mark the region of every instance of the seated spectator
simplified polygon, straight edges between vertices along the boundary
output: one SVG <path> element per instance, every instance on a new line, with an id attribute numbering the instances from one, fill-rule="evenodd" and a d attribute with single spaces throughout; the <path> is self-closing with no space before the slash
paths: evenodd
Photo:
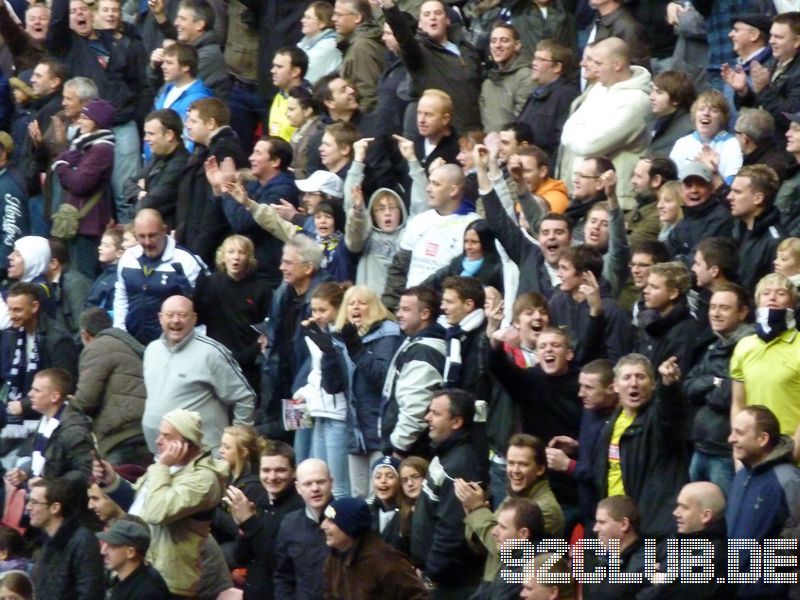
<path id="1" fill-rule="evenodd" d="M 71 268 L 69 252 L 65 241 L 58 238 L 50 238 L 51 258 L 47 272 L 51 297 L 56 306 L 56 321 L 77 339 L 79 329 L 79 317 L 87 300 L 92 281 L 79 271 Z"/>
<path id="2" fill-rule="evenodd" d="M 714 174 L 729 184 L 743 163 L 741 146 L 734 136 L 726 130 L 730 119 L 730 110 L 727 102 L 721 92 L 713 89 L 701 93 L 691 105 L 691 115 L 694 131 L 678 139 L 675 143 L 669 155 L 681 174 L 694 161 L 699 161 L 702 155 L 716 154 L 716 166 Z"/>
<path id="3" fill-rule="evenodd" d="M 680 389 L 677 357 L 672 357 L 658 368 L 662 380 L 657 386 L 650 362 L 641 354 L 630 354 L 620 359 L 615 366 L 614 387 L 619 396 L 620 404 L 603 426 L 601 437 L 602 442 L 594 458 L 594 479 L 601 498 L 617 496 L 623 491 L 634 499 L 649 518 L 641 524 L 643 537 L 665 537 L 672 529 L 671 509 L 677 491 L 687 480 L 687 464 L 685 436 L 686 422 L 685 407 Z M 598 506 L 595 529 L 602 528 L 601 511 L 604 505 L 602 501 Z M 671 498 L 671 502 L 664 502 L 665 497 Z"/>
<path id="4" fill-rule="evenodd" d="M 556 162 L 563 126 L 569 114 L 571 102 L 579 95 L 579 88 L 574 80 L 575 58 L 573 49 L 552 39 L 543 39 L 536 44 L 531 67 L 531 78 L 535 86 L 517 117 L 517 120 L 530 126 L 534 134 L 532 143 L 543 150 L 549 157 L 548 165 L 551 172 L 555 173 Z M 540 12 L 538 5 L 532 13 Z M 548 14 L 552 7 L 547 7 Z"/>
<path id="5" fill-rule="evenodd" d="M 789 167 L 795 162 L 792 156 L 787 152 L 782 139 L 780 144 L 776 142 L 775 127 L 775 120 L 770 113 L 762 109 L 743 109 L 736 120 L 735 133 L 743 154 L 743 166 L 748 166 L 760 164 L 771 167 L 776 173 L 781 182 L 786 178 Z"/>
<path id="6" fill-rule="evenodd" d="M 194 295 L 199 323 L 206 325 L 206 334 L 211 338 L 225 345 L 241 368 L 251 387 L 255 390 L 260 390 L 261 373 L 257 361 L 261 350 L 257 340 L 259 334 L 250 326 L 262 320 L 269 311 L 272 294 L 269 279 L 257 271 L 254 244 L 245 236 L 235 234 L 226 238 L 217 251 L 216 262 L 217 271 L 210 276 L 201 278 Z"/>
<path id="7" fill-rule="evenodd" d="M 573 582 L 570 580 L 563 583 L 552 583 L 552 579 L 547 580 L 539 575 L 543 566 L 548 565 L 548 572 L 554 574 L 566 574 L 569 578 L 570 566 L 563 556 L 547 553 L 536 556 L 533 562 L 533 569 L 528 571 L 534 575 L 523 583 L 519 598 L 534 600 L 538 597 L 547 598 L 553 600 L 571 600 L 575 598 Z"/>
<path id="8" fill-rule="evenodd" d="M 79 375 L 76 391 L 70 403 L 92 419 L 92 430 L 98 450 L 112 465 L 129 464 L 147 465 L 151 459 L 143 437 L 141 422 L 144 410 L 146 393 L 142 369 L 143 346 L 129 334 L 123 330 L 112 328 L 112 322 L 105 311 L 96 307 L 85 310 L 80 316 L 80 333 L 83 346 L 79 360 Z"/>
<path id="9" fill-rule="evenodd" d="M 493 66 L 485 75 L 481 88 L 480 99 L 481 119 L 484 131 L 499 131 L 503 124 L 514 120 L 522 111 L 533 88 L 533 83 L 530 72 L 530 57 L 528 51 L 523 51 L 519 33 L 514 25 L 509 23 L 496 23 L 492 28 L 489 40 L 489 52 Z"/>
<path id="10" fill-rule="evenodd" d="M 372 476 L 372 487 L 375 493 L 374 498 L 367 501 L 372 515 L 372 530 L 380 536 L 382 540 L 407 556 L 409 554 L 410 542 L 409 537 L 411 512 L 407 504 L 401 485 L 399 471 L 400 460 L 396 457 L 384 456 L 377 459 L 371 466 Z"/>
<path id="11" fill-rule="evenodd" d="M 671 181 L 664 184 L 659 191 L 657 197 L 658 198 L 656 206 L 658 213 L 660 228 L 658 236 L 658 241 L 663 243 L 667 242 L 673 230 L 684 217 L 684 195 L 682 183 L 678 181 Z"/>
<path id="12" fill-rule="evenodd" d="M 32 578 L 36 597 L 58 600 L 81 598 L 98 598 L 104 594 L 105 584 L 100 550 L 94 533 L 79 523 L 75 515 L 77 508 L 72 486 L 65 480 L 44 478 L 31 483 L 27 504 L 31 526 L 42 531 L 46 540 L 35 563 Z"/>
<path id="13" fill-rule="evenodd" d="M 297 180 L 305 179 L 310 174 L 307 169 L 310 144 L 311 140 L 322 135 L 323 124 L 319 114 L 320 109 L 309 90 L 299 86 L 289 90 L 287 101 L 287 121 L 294 129 L 290 140 L 292 148 L 292 162 L 291 167 Z"/>
<path id="14" fill-rule="evenodd" d="M 796 238 L 786 238 L 777 246 L 776 258 L 773 264 L 774 272 L 786 276 L 796 287 L 800 286 L 800 239 Z"/>
<path id="15" fill-rule="evenodd" d="M 648 127 L 651 137 L 647 152 L 648 156 L 659 157 L 667 157 L 671 154 L 673 147 L 678 140 L 691 133 L 694 128 L 690 111 L 695 95 L 694 85 L 689 75 L 681 71 L 672 70 L 661 72 L 653 78 L 653 87 L 650 93 L 650 108 L 651 112 L 648 122 Z"/>
<path id="16" fill-rule="evenodd" d="M 661 364 L 671 357 L 676 357 L 682 373 L 687 373 L 699 358 L 702 350 L 711 337 L 706 328 L 691 313 L 687 297 L 691 284 L 691 277 L 688 270 L 682 262 L 675 261 L 655 264 L 650 268 L 646 286 L 643 291 L 644 309 L 638 316 L 638 332 L 639 336 L 636 346 L 638 353 L 647 357 L 652 364 Z"/>
<path id="17" fill-rule="evenodd" d="M 273 588 L 273 574 L 277 560 L 276 551 L 276 539 L 281 522 L 286 515 L 303 507 L 303 500 L 295 484 L 295 469 L 294 452 L 288 444 L 278 441 L 267 441 L 260 453 L 260 466 L 259 477 L 268 497 L 268 502 L 260 513 L 242 490 L 229 486 L 223 501 L 229 506 L 231 515 L 241 530 L 241 534 L 237 537 L 234 555 L 236 563 L 247 567 L 244 594 L 244 600 L 275 599 Z"/>
<path id="18" fill-rule="evenodd" d="M 333 8 L 328 2 L 316 1 L 308 5 L 301 20 L 301 30 L 304 37 L 296 44 L 308 55 L 308 68 L 305 78 L 313 85 L 322 77 L 338 70 L 342 62 L 342 54 L 336 44 L 336 32 L 332 26 Z M 300 179 L 305 175 L 295 173 Z"/>
<path id="19" fill-rule="evenodd" d="M 326 545 L 331 549 L 324 566 L 326 596 L 332 596 L 346 589 L 351 597 L 387 597 L 394 594 L 413 600 L 422 600 L 429 597 L 429 592 L 406 557 L 370 531 L 371 515 L 367 503 L 361 498 L 341 498 L 330 503 L 323 513 L 325 518 L 320 526 L 325 535 Z"/>
<path id="20" fill-rule="evenodd" d="M 425 479 L 429 465 L 428 461 L 420 457 L 414 456 L 409 456 L 402 460 L 399 470 L 400 474 L 400 479 L 404 494 L 410 505 L 410 511 L 413 515 L 414 510 L 422 492 L 423 483 Z"/>
<path id="21" fill-rule="evenodd" d="M 452 260 L 449 265 L 440 269 L 420 284 L 434 289 L 437 293 L 441 293 L 442 282 L 450 276 L 474 277 L 479 280 L 484 287 L 490 286 L 495 288 L 502 293 L 503 289 L 503 276 L 501 259 L 496 250 L 494 235 L 485 220 L 479 219 L 469 224 L 465 230 L 463 242 L 463 253 Z"/>
<path id="22" fill-rule="evenodd" d="M 30 578 L 27 573 L 27 570 L 17 570 L 6 573 L 0 580 L 0 594 L 15 595 L 11 598 L 18 598 L 21 600 L 33 600 L 33 585 Z"/>
<path id="23" fill-rule="evenodd" d="M 86 298 L 86 306 L 104 309 L 111 317 L 113 314 L 114 294 L 115 290 L 119 260 L 124 252 L 122 245 L 123 232 L 115 227 L 106 229 L 101 238 L 98 248 L 98 261 L 101 266 L 101 272 L 92 283 Z"/>
<path id="24" fill-rule="evenodd" d="M 775 272 L 762 278 L 756 287 L 755 294 L 756 315 L 755 322 L 755 334 L 744 338 L 737 345 L 731 358 L 732 398 L 732 416 L 747 406 L 762 405 L 774 413 L 780 424 L 780 430 L 783 435 L 796 436 L 800 430 L 800 408 L 794 400 L 794 391 L 800 384 L 800 378 L 793 366 L 793 359 L 784 358 L 792 355 L 800 342 L 796 327 L 795 310 L 797 303 L 797 290 L 787 278 Z"/>
<path id="25" fill-rule="evenodd" d="M 136 181 L 128 180 L 126 195 L 136 207 L 137 212 L 143 208 L 150 208 L 159 211 L 170 229 L 175 228 L 176 190 L 183 170 L 189 160 L 189 153 L 183 139 L 184 118 L 172 109 L 162 109 L 150 113 L 145 117 L 144 128 L 144 141 L 152 154 L 152 158 L 137 175 Z"/>
<path id="26" fill-rule="evenodd" d="M 166 598 L 170 593 L 163 578 L 156 569 L 145 561 L 151 538 L 150 532 L 146 524 L 135 517 L 126 516 L 114 522 L 106 531 L 97 533 L 106 568 L 115 574 L 109 586 L 108 594 L 111 600 L 127 597 L 132 594 L 141 597 Z"/>
<path id="27" fill-rule="evenodd" d="M 0 576 L 4 582 L 9 571 L 18 571 L 29 572 L 32 565 L 32 561 L 28 556 L 22 536 L 19 531 L 11 527 L 5 525 L 0 528 L 0 554 L 3 558 L 0 561 Z"/>
<path id="28" fill-rule="evenodd" d="M 95 276 L 97 261 L 96 247 L 112 213 L 109 186 L 113 169 L 115 140 L 113 132 L 115 109 L 111 103 L 102 99 L 95 99 L 86 104 L 79 119 L 80 135 L 73 140 L 69 149 L 59 154 L 51 166 L 66 192 L 65 202 L 78 209 L 80 217 L 77 235 L 69 242 L 72 261 L 81 272 L 92 280 Z"/>
<path id="29" fill-rule="evenodd" d="M 774 412 L 762 405 L 750 405 L 735 413 L 732 419 L 730 441 L 733 448 L 733 456 L 744 465 L 736 474 L 729 490 L 726 513 L 727 535 L 729 539 L 752 539 L 762 543 L 769 538 L 791 538 L 797 536 L 800 478 L 800 470 L 796 465 L 798 455 L 789 437 L 780 433 L 783 428 Z M 789 596 L 793 585 L 777 579 L 767 584 L 760 576 L 755 582 L 740 585 L 738 596 L 763 598 Z M 740 560 L 742 569 L 752 569 L 752 556 Z M 785 568 L 779 568 L 775 573 L 786 572 Z"/>

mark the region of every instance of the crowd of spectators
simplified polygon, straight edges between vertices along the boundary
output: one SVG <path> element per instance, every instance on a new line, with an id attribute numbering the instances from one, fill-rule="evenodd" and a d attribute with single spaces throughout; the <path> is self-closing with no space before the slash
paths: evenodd
<path id="1" fill-rule="evenodd" d="M 3 479 L 0 532 L 0 598 L 27 599 L 528 599 L 800 598 L 800 336 L 795 313 L 800 302 L 800 9 L 799 0 L 123 0 L 8 0 L 0 8 L 0 456 Z"/>

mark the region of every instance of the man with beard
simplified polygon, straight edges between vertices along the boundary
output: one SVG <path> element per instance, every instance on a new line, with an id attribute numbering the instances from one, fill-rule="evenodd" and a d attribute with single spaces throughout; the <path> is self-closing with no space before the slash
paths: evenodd
<path id="1" fill-rule="evenodd" d="M 659 157 L 643 157 L 636 163 L 631 180 L 636 206 L 626 217 L 626 223 L 629 243 L 632 245 L 644 240 L 656 240 L 661 227 L 656 206 L 659 190 L 666 182 L 676 180 L 678 175 L 676 166 L 670 159 Z"/>

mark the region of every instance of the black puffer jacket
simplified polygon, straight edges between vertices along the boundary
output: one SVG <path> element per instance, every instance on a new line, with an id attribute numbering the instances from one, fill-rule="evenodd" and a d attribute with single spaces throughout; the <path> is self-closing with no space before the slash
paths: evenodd
<path id="1" fill-rule="evenodd" d="M 682 261 L 691 269 L 696 248 L 700 241 L 705 238 L 721 236 L 730 237 L 733 224 L 733 220 L 726 205 L 721 202 L 721 193 L 716 195 L 700 206 L 683 206 L 684 218 L 676 224 L 670 233 L 666 243 L 673 259 Z"/>
<path id="2" fill-rule="evenodd" d="M 686 448 L 687 415 L 685 403 L 679 385 L 665 386 L 659 384 L 652 399 L 640 409 L 633 422 L 622 435 L 619 444 L 622 478 L 625 492 L 635 500 L 642 514 L 649 516 L 642 523 L 642 537 L 662 538 L 674 531 L 673 511 L 677 493 L 688 480 L 688 460 Z M 612 413 L 603 430 L 594 465 L 594 477 L 601 498 L 608 496 L 608 461 L 609 447 L 614 425 L 621 412 L 621 406 Z"/>
<path id="3" fill-rule="evenodd" d="M 780 213 L 774 205 L 769 204 L 764 212 L 756 218 L 752 230 L 747 230 L 743 221 L 737 219 L 733 227 L 732 238 L 738 248 L 739 261 L 738 274 L 739 284 L 749 291 L 754 291 L 757 283 L 763 276 L 773 272 L 773 264 L 778 246 L 783 239 L 788 237 L 780 222 Z"/>
<path id="4" fill-rule="evenodd" d="M 551 174 L 555 172 L 555 164 L 563 126 L 569 115 L 571 104 L 580 93 L 579 87 L 575 81 L 560 77 L 554 81 L 535 88 L 528 98 L 517 120 L 531 126 L 534 134 L 533 143 L 547 153 L 550 158 L 549 165 Z"/>
<path id="5" fill-rule="evenodd" d="M 189 153 L 182 144 L 167 156 L 154 155 L 151 161 L 137 174 L 136 178 L 125 183 L 124 194 L 129 201 L 136 206 L 137 211 L 143 208 L 152 208 L 159 211 L 169 228 L 174 230 L 175 224 L 176 196 L 181 175 L 189 159 Z M 138 194 L 140 190 L 137 184 L 138 179 L 144 179 L 147 195 L 139 199 Z"/>

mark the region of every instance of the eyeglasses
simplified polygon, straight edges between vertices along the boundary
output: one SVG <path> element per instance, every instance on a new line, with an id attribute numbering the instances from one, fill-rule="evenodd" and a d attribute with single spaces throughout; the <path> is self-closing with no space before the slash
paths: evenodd
<path id="1" fill-rule="evenodd" d="M 27 505 L 35 506 L 37 505 L 41 505 L 48 506 L 53 503 L 49 502 L 36 500 L 32 498 L 29 498 L 26 502 Z"/>
<path id="2" fill-rule="evenodd" d="M 533 60 L 535 62 L 544 62 L 557 63 L 561 63 L 562 61 L 545 58 L 540 56 L 534 55 Z"/>
<path id="3" fill-rule="evenodd" d="M 597 179 L 601 177 L 598 175 L 589 175 L 577 172 L 576 171 L 575 176 L 576 177 L 584 179 Z"/>
<path id="4" fill-rule="evenodd" d="M 422 477 L 424 476 L 417 474 L 401 478 L 401 484 L 405 485 L 406 484 L 412 482 L 416 482 L 424 478 Z"/>

